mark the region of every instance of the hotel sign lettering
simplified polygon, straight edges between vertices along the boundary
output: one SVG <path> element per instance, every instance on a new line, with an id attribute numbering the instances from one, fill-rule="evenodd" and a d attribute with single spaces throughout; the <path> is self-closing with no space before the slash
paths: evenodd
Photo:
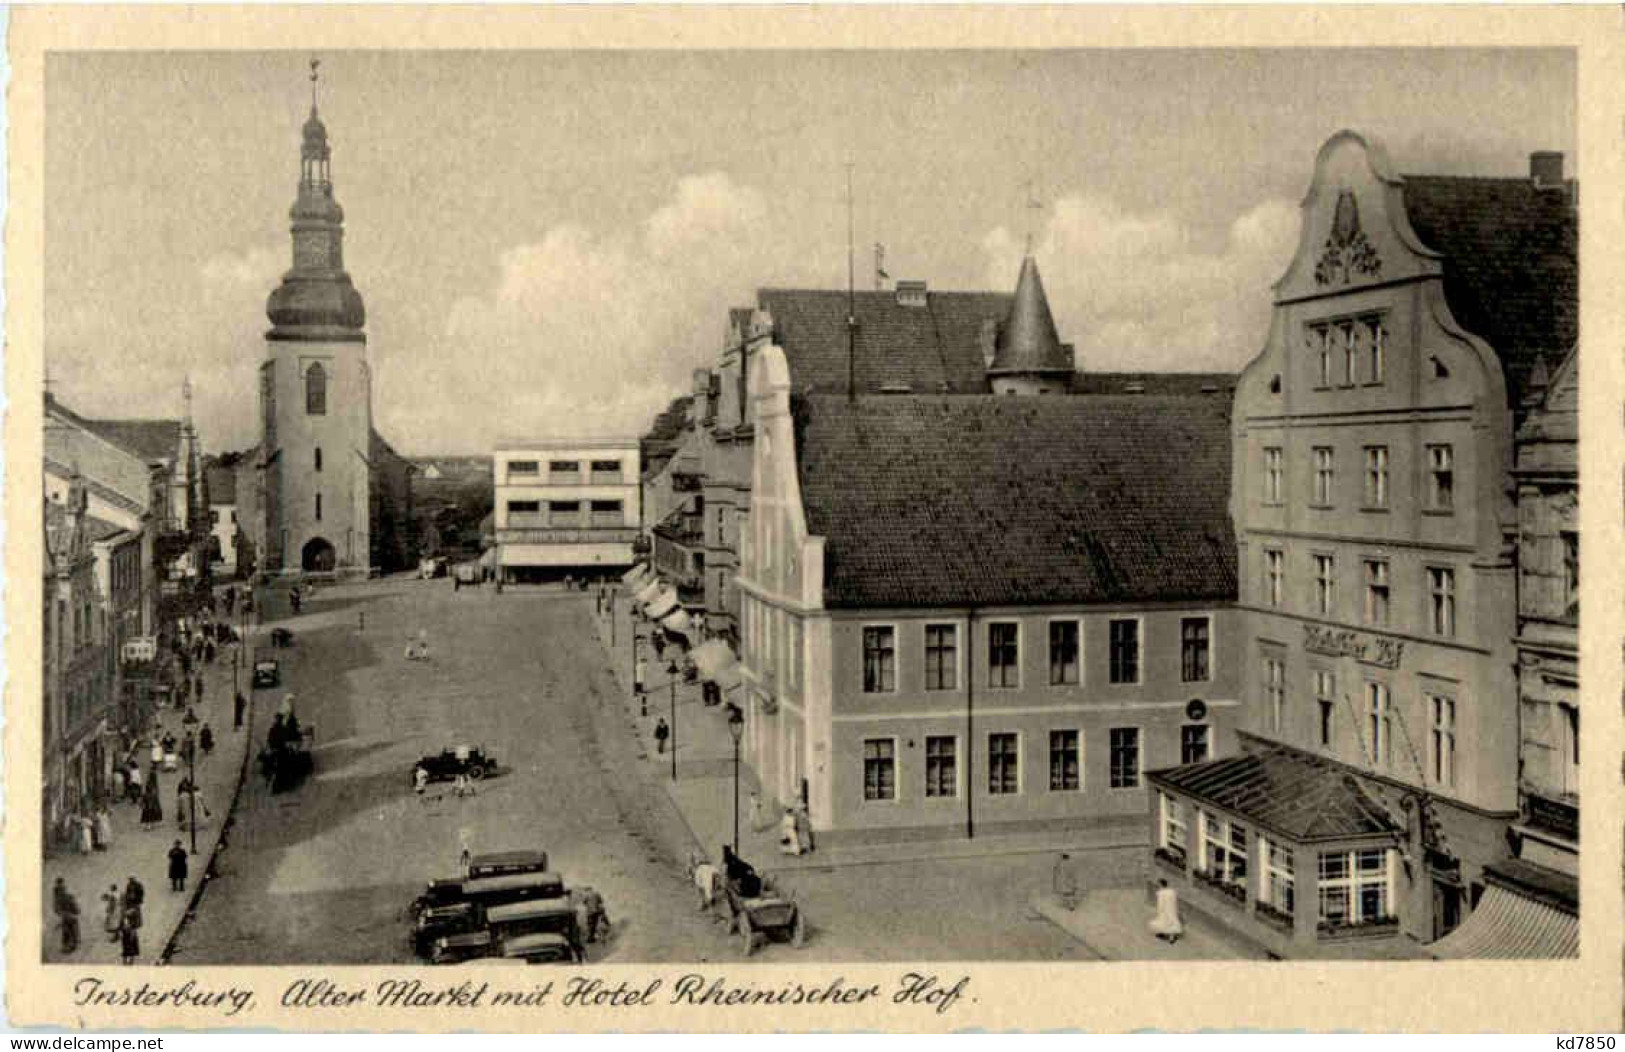
<path id="1" fill-rule="evenodd" d="M 1351 630 L 1336 629 L 1315 625 L 1305 625 L 1305 649 L 1311 652 L 1340 657 L 1348 656 L 1367 664 L 1390 669 L 1398 668 L 1402 657 L 1403 641 L 1382 637 L 1368 635 Z"/>

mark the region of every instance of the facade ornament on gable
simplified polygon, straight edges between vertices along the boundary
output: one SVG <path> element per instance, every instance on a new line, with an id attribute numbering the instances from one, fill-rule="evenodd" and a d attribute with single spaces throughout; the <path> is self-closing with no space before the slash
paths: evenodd
<path id="1" fill-rule="evenodd" d="M 1361 228 L 1357 203 L 1352 190 L 1344 189 L 1339 192 L 1331 231 L 1316 265 L 1314 274 L 1317 284 L 1323 286 L 1335 283 L 1349 284 L 1356 276 L 1375 277 L 1381 272 L 1381 259 Z"/>

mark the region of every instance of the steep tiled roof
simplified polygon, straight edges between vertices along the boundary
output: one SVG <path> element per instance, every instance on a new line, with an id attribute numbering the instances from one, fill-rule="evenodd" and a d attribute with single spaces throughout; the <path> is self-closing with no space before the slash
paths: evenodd
<path id="1" fill-rule="evenodd" d="M 1011 310 L 998 333 L 995 358 L 988 370 L 990 374 L 1014 374 L 1071 373 L 1074 368 L 1072 352 L 1061 344 L 1036 263 L 1029 255 L 1023 261 Z"/>
<path id="2" fill-rule="evenodd" d="M 857 326 L 854 371 L 859 392 L 877 392 L 887 385 L 907 385 L 914 393 L 977 393 L 989 390 L 985 370 L 997 326 L 1010 311 L 1011 295 L 985 292 L 926 292 L 924 306 L 902 304 L 894 291 L 864 291 L 854 295 Z M 842 392 L 848 390 L 848 300 L 846 291 L 765 288 L 758 291 L 758 304 L 773 316 L 775 341 L 784 349 L 795 391 Z"/>
<path id="3" fill-rule="evenodd" d="M 178 455 L 181 438 L 181 422 L 176 420 L 91 420 L 86 422 L 89 428 L 112 443 L 136 454 L 149 463 L 156 461 L 173 462 Z"/>
<path id="4" fill-rule="evenodd" d="M 1509 401 L 1515 407 L 1521 402 L 1525 381 L 1540 357 L 1554 369 L 1577 341 L 1577 216 L 1568 188 L 1538 189 L 1530 179 L 1406 176 L 1404 182 L 1405 212 L 1423 243 L 1445 255 L 1445 291 L 1452 313 L 1465 328 L 1487 340 L 1500 357 L 1507 380 Z"/>
<path id="5" fill-rule="evenodd" d="M 1227 373 L 1140 372 L 1094 372 L 1078 371 L 1073 376 L 1071 391 L 1075 394 L 1133 394 L 1175 396 L 1209 395 L 1228 402 L 1233 395 L 1237 374 Z"/>
<path id="6" fill-rule="evenodd" d="M 1298 842 L 1356 837 L 1399 831 L 1387 813 L 1359 784 L 1355 776 L 1315 757 L 1284 747 L 1271 747 L 1261 751 L 1149 773 L 1151 782 L 1181 791 L 1199 801 L 1209 803 Z"/>
<path id="7" fill-rule="evenodd" d="M 825 602 L 834 607 L 1078 603 L 1151 600 L 1227 601 L 1236 596 L 1236 544 L 1228 516 L 1230 444 L 1225 400 L 1124 397 L 875 396 L 858 398 L 803 396 L 794 401 L 801 484 L 810 532 L 826 538 Z"/>

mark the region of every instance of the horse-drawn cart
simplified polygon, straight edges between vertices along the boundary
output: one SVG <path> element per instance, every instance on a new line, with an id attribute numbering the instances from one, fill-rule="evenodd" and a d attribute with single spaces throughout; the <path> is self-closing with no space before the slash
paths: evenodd
<path id="1" fill-rule="evenodd" d="M 768 881 L 764 881 L 758 895 L 748 897 L 742 894 L 736 881 L 723 881 L 724 897 L 731 915 L 730 931 L 738 933 L 746 956 L 753 954 L 758 935 L 789 941 L 792 946 L 799 948 L 804 945 L 806 933 L 804 913 L 792 896 L 783 895 Z"/>

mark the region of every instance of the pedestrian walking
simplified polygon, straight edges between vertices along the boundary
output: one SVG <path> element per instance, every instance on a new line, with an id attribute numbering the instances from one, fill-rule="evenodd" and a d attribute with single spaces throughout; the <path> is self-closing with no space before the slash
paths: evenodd
<path id="1" fill-rule="evenodd" d="M 67 954 L 75 953 L 79 944 L 79 907 L 76 899 L 66 885 L 64 878 L 58 876 L 53 887 L 53 908 L 58 920 L 62 953 Z"/>
<path id="2" fill-rule="evenodd" d="M 1077 906 L 1079 889 L 1076 869 L 1069 853 L 1062 853 L 1052 874 L 1052 888 L 1062 908 L 1072 912 Z"/>
<path id="3" fill-rule="evenodd" d="M 124 922 L 127 926 L 132 925 L 136 928 L 141 927 L 145 895 L 144 885 L 134 875 L 130 875 L 123 891 L 123 910 Z"/>
<path id="4" fill-rule="evenodd" d="M 235 694 L 234 703 L 234 729 L 243 729 L 247 704 L 247 700 L 241 692 Z"/>
<path id="5" fill-rule="evenodd" d="M 199 735 L 199 744 L 206 758 L 210 755 L 214 746 L 214 737 L 211 726 L 206 722 L 202 728 Z"/>
<path id="6" fill-rule="evenodd" d="M 657 723 L 654 731 L 654 735 L 657 745 L 657 752 L 663 755 L 666 749 L 666 742 L 670 735 L 669 727 L 663 717 L 657 719 Z"/>
<path id="7" fill-rule="evenodd" d="M 88 855 L 94 851 L 94 821 L 86 815 L 75 815 L 76 845 L 78 853 Z"/>
<path id="8" fill-rule="evenodd" d="M 1169 886 L 1167 879 L 1159 879 L 1159 885 L 1155 897 L 1155 913 L 1150 923 L 1150 929 L 1159 940 L 1165 940 L 1172 945 L 1183 935 L 1183 926 L 1179 914 L 1179 904 L 1176 890 Z"/>
<path id="9" fill-rule="evenodd" d="M 154 765 L 144 790 L 142 800 L 142 809 L 140 819 L 144 829 L 149 829 L 163 820 L 158 781 L 158 768 Z"/>
<path id="10" fill-rule="evenodd" d="M 429 781 L 429 774 L 426 768 L 421 765 L 415 767 L 413 776 L 414 782 L 414 791 L 420 798 L 424 797 Z"/>
<path id="11" fill-rule="evenodd" d="M 748 821 L 752 832 L 759 832 L 765 829 L 769 823 L 759 791 L 751 791 L 749 798 Z"/>
<path id="12" fill-rule="evenodd" d="M 121 950 L 121 960 L 123 965 L 130 966 L 135 964 L 140 955 L 139 928 L 139 923 L 133 924 L 126 922 L 119 929 L 118 938 Z"/>
<path id="13" fill-rule="evenodd" d="M 155 768 L 163 763 L 164 757 L 164 747 L 158 735 L 162 730 L 161 726 L 155 730 L 150 751 L 150 759 Z"/>
<path id="14" fill-rule="evenodd" d="M 113 831 L 111 815 L 107 806 L 104 804 L 98 807 L 94 819 L 94 846 L 96 850 L 106 851 L 111 845 L 113 840 Z"/>
<path id="15" fill-rule="evenodd" d="M 127 763 L 126 768 L 127 778 L 126 789 L 128 801 L 134 804 L 139 804 L 142 798 L 143 778 L 139 761 L 132 756 Z"/>
<path id="16" fill-rule="evenodd" d="M 188 858 L 187 853 L 180 840 L 176 839 L 168 853 L 168 874 L 172 891 L 183 891 L 188 874 Z"/>
<path id="17" fill-rule="evenodd" d="M 794 809 L 786 808 L 780 821 L 780 829 L 779 844 L 781 852 L 788 855 L 799 856 L 802 852 Z"/>
<path id="18" fill-rule="evenodd" d="M 101 897 L 104 905 L 104 930 L 109 942 L 117 942 L 122 927 L 124 910 L 122 896 L 116 883 L 112 883 Z"/>
<path id="19" fill-rule="evenodd" d="M 794 813 L 798 844 L 802 853 L 811 853 L 814 849 L 813 832 L 805 803 L 798 801 Z"/>

